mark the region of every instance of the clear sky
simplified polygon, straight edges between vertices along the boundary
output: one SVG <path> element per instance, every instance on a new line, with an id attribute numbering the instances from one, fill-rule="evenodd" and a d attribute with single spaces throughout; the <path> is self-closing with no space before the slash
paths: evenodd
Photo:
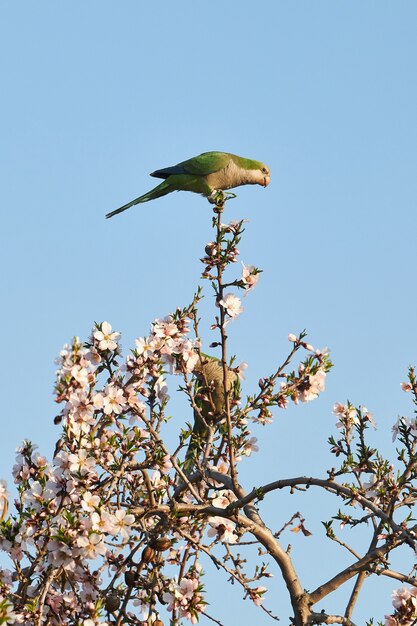
<path id="1" fill-rule="evenodd" d="M 372 440 L 394 459 L 390 429 L 398 414 L 411 414 L 409 399 L 399 388 L 410 363 L 417 363 L 416 216 L 417 180 L 417 5 L 415 1 L 355 0 L 198 2 L 187 0 L 154 2 L 93 0 L 88 2 L 16 1 L 0 5 L 1 229 L 0 233 L 2 358 L 0 362 L 2 432 L 0 476 L 9 479 L 15 448 L 24 437 L 38 442 L 41 451 L 50 454 L 60 431 L 52 424 L 56 409 L 52 396 L 56 354 L 74 334 L 86 339 L 94 320 L 107 320 L 122 333 L 125 350 L 136 336 L 147 334 L 151 320 L 189 302 L 200 277 L 199 258 L 211 237 L 209 203 L 194 194 L 173 194 L 107 221 L 103 215 L 154 186 L 148 173 L 208 150 L 225 150 L 267 162 L 272 174 L 269 189 L 245 187 L 227 207 L 227 218 L 248 218 L 241 259 L 264 269 L 259 286 L 245 301 L 245 314 L 230 326 L 231 345 L 240 360 L 248 361 L 247 392 L 286 355 L 288 333 L 307 329 L 311 344 L 331 347 L 334 364 L 325 393 L 314 403 L 279 413 L 271 426 L 257 432 L 261 452 L 247 463 L 247 488 L 275 478 L 321 473 L 333 463 L 325 440 L 334 430 L 333 402 L 351 400 L 372 410 L 379 426 Z M 269 522 L 278 529 L 291 513 L 300 509 L 314 535 L 308 539 L 290 534 L 294 557 L 310 590 L 349 560 L 321 540 L 320 519 L 332 516 L 338 505 L 332 500 L 291 500 L 278 493 L 262 505 Z M 213 592 L 209 597 L 212 613 L 241 626 L 268 619 L 240 601 L 240 592 L 232 588 L 226 611 Z M 357 612 L 357 622 L 389 612 L 391 583 L 370 584 Z M 268 604 L 285 623 L 290 611 L 275 575 Z M 203 335 L 211 340 L 208 317 Z M 338 608 L 330 599 L 322 608 Z M 181 425 L 188 416 L 176 416 Z M 205 313 L 211 299 L 207 291 Z"/>

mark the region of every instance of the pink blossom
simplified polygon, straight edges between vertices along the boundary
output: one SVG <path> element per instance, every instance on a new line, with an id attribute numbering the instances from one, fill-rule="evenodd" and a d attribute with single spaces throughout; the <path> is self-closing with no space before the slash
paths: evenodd
<path id="1" fill-rule="evenodd" d="M 11 571 L 7 569 L 4 569 L 0 568 L 0 579 L 3 584 L 11 586 L 13 583 L 13 576 Z"/>
<path id="2" fill-rule="evenodd" d="M 80 449 L 77 453 L 70 454 L 68 458 L 70 464 L 69 469 L 72 473 L 79 473 L 84 476 L 92 471 L 96 464 L 95 458 L 88 456 L 88 452 L 84 449 Z"/>
<path id="3" fill-rule="evenodd" d="M 392 430 L 392 441 L 394 442 L 399 432 L 400 426 L 405 426 L 407 425 L 407 421 L 406 417 L 398 416 L 396 423 L 393 425 Z"/>
<path id="4" fill-rule="evenodd" d="M 82 508 L 87 512 L 91 512 L 95 511 L 95 509 L 99 507 L 100 503 L 100 497 L 97 495 L 92 495 L 90 491 L 86 491 L 83 495 L 83 497 L 81 503 Z"/>
<path id="5" fill-rule="evenodd" d="M 393 591 L 391 596 L 393 605 L 395 609 L 399 610 L 405 605 L 407 601 L 411 596 L 410 590 L 404 586 L 399 589 Z"/>
<path id="6" fill-rule="evenodd" d="M 163 376 L 160 376 L 157 380 L 154 386 L 154 390 L 159 401 L 162 403 L 169 400 L 168 387 L 165 380 Z"/>
<path id="7" fill-rule="evenodd" d="M 336 423 L 336 427 L 340 429 L 345 428 L 349 430 L 353 427 L 352 426 L 359 423 L 359 419 L 356 412 L 356 408 L 340 403 L 335 403 L 333 407 L 333 414 L 339 417 L 339 421 Z"/>
<path id="8" fill-rule="evenodd" d="M 134 523 L 135 519 L 134 515 L 127 513 L 127 511 L 123 509 L 118 509 L 113 517 L 114 528 L 112 534 L 120 534 L 122 538 L 126 541 L 129 537 L 130 531 L 130 526 Z"/>
<path id="9" fill-rule="evenodd" d="M 0 480 L 0 499 L 6 499 L 6 501 L 9 496 L 9 495 L 7 487 L 7 483 L 5 480 L 1 479 Z"/>
<path id="10" fill-rule="evenodd" d="M 77 538 L 76 543 L 79 549 L 78 552 L 82 558 L 94 559 L 101 555 L 105 554 L 107 550 L 106 546 L 103 541 L 103 537 L 100 533 L 92 532 L 87 536 L 81 536 Z"/>
<path id="11" fill-rule="evenodd" d="M 164 319 L 158 319 L 154 321 L 153 326 L 153 332 L 156 337 L 165 337 L 167 338 L 172 337 L 178 334 L 179 330 L 175 322 L 173 321 L 172 316 L 169 316 Z"/>
<path id="12" fill-rule="evenodd" d="M 198 622 L 198 613 L 203 612 L 205 607 L 198 589 L 200 583 L 197 578 L 183 577 L 179 585 L 173 579 L 168 587 L 168 591 L 164 592 L 163 599 L 167 604 L 168 611 L 178 610 L 180 617 L 184 617 L 194 624 Z"/>
<path id="13" fill-rule="evenodd" d="M 101 509 L 100 513 L 94 511 L 91 515 L 90 519 L 91 529 L 103 533 L 108 533 L 113 535 L 117 534 L 117 530 L 115 530 L 115 520 L 113 515 Z"/>
<path id="14" fill-rule="evenodd" d="M 115 350 L 117 347 L 117 340 L 120 336 L 120 333 L 116 332 L 112 332 L 112 328 L 110 324 L 105 321 L 100 325 L 100 329 L 94 330 L 93 335 L 94 339 L 98 342 L 98 346 L 100 350 Z"/>
<path id="15" fill-rule="evenodd" d="M 151 482 L 154 488 L 158 490 L 166 491 L 167 485 L 165 479 L 159 470 L 155 470 L 152 475 L 151 480 Z"/>
<path id="16" fill-rule="evenodd" d="M 258 281 L 260 276 L 259 270 L 253 266 L 246 266 L 242 263 L 243 267 L 242 274 L 242 282 L 246 285 L 247 293 L 254 288 Z"/>
<path id="17" fill-rule="evenodd" d="M 245 443 L 243 449 L 243 453 L 246 457 L 250 456 L 252 452 L 256 452 L 259 451 L 259 447 L 256 445 L 257 439 L 256 437 L 252 437 L 247 441 Z"/>
<path id="18" fill-rule="evenodd" d="M 172 469 L 173 465 L 171 461 L 171 458 L 169 454 L 167 454 L 161 459 L 160 466 L 160 470 L 163 474 L 167 473 Z"/>
<path id="19" fill-rule="evenodd" d="M 263 586 L 259 586 L 255 588 L 250 590 L 249 593 L 250 597 L 256 606 L 260 606 L 264 600 L 263 596 L 267 590 L 267 588 Z"/>
<path id="20" fill-rule="evenodd" d="M 229 292 L 219 303 L 226 311 L 228 315 L 232 318 L 236 318 L 240 314 L 243 312 L 243 307 L 242 307 L 240 299 L 233 294 Z"/>
<path id="21" fill-rule="evenodd" d="M 49 563 L 56 567 L 62 567 L 66 569 L 72 570 L 75 565 L 73 552 L 73 548 L 65 543 L 57 540 L 50 540 L 47 545 L 48 555 L 48 559 Z"/>
<path id="22" fill-rule="evenodd" d="M 228 519 L 217 516 L 212 517 L 208 517 L 208 521 L 211 527 L 208 531 L 208 537 L 215 537 L 224 543 L 228 543 L 232 544 L 237 542 L 238 537 L 235 531 L 236 527 L 235 523 Z"/>
<path id="23" fill-rule="evenodd" d="M 309 386 L 301 391 L 298 395 L 299 399 L 303 402 L 308 402 L 318 397 L 318 396 L 325 388 L 325 384 L 326 374 L 323 370 L 319 369 L 316 373 L 312 375 L 310 374 L 308 378 Z"/>
<path id="24" fill-rule="evenodd" d="M 222 508 L 224 509 L 228 507 L 230 503 L 237 499 L 234 493 L 230 490 L 220 490 L 217 494 L 212 500 L 212 505 L 218 508 Z"/>
<path id="25" fill-rule="evenodd" d="M 48 486 L 48 482 L 44 487 L 37 481 L 32 483 L 31 487 L 24 492 L 24 498 L 26 502 L 37 510 L 43 506 L 45 502 L 51 502 L 55 499 L 56 493 L 56 489 L 51 489 L 52 484 Z"/>
<path id="26" fill-rule="evenodd" d="M 248 367 L 248 364 L 245 362 L 241 362 L 237 367 L 237 373 L 240 380 L 245 380 L 245 376 L 244 373 Z"/>
<path id="27" fill-rule="evenodd" d="M 6 597 L 0 594 L 0 623 L 3 624 L 9 625 L 18 623 L 16 614 L 13 611 L 13 606 Z"/>
<path id="28" fill-rule="evenodd" d="M 296 342 L 297 340 L 297 338 L 295 334 L 291 333 L 288 336 L 288 340 L 291 342 Z"/>
<path id="29" fill-rule="evenodd" d="M 343 416 L 345 413 L 348 407 L 346 407 L 348 406 L 338 402 L 333 405 L 333 408 L 332 413 L 335 415 L 339 416 Z"/>
<path id="30" fill-rule="evenodd" d="M 373 416 L 373 414 L 368 411 L 366 407 L 362 406 L 361 408 L 362 418 L 369 422 L 374 429 L 376 429 L 376 422 Z"/>
<path id="31" fill-rule="evenodd" d="M 85 433 L 89 431 L 91 427 L 95 422 L 94 413 L 94 407 L 84 390 L 79 389 L 69 395 L 69 399 L 63 413 L 67 415 L 68 422 L 73 432 L 78 436 L 81 432 Z"/>
<path id="32" fill-rule="evenodd" d="M 75 381 L 79 383 L 83 387 L 88 387 L 89 383 L 89 372 L 87 368 L 77 364 L 72 367 L 70 372 Z"/>
<path id="33" fill-rule="evenodd" d="M 412 386 L 409 382 L 403 382 L 399 384 L 404 392 L 408 392 L 412 390 L 413 387 Z"/>
<path id="34" fill-rule="evenodd" d="M 118 415 L 122 412 L 126 404 L 124 396 L 123 389 L 113 384 L 110 384 L 105 387 L 104 394 L 99 393 L 94 396 L 93 401 L 95 407 L 102 410 L 107 415 L 115 414 Z"/>
<path id="35" fill-rule="evenodd" d="M 135 340 L 135 347 L 137 354 L 142 356 L 146 359 L 155 352 L 155 348 L 154 342 L 151 337 L 144 338 L 140 337 Z"/>

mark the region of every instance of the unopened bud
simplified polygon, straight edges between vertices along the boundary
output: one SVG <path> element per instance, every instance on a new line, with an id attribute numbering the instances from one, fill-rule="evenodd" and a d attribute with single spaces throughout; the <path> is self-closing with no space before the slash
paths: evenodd
<path id="1" fill-rule="evenodd" d="M 207 256 L 212 257 L 216 256 L 217 252 L 217 246 L 215 242 L 209 242 L 205 247 L 205 251 L 207 255 Z"/>

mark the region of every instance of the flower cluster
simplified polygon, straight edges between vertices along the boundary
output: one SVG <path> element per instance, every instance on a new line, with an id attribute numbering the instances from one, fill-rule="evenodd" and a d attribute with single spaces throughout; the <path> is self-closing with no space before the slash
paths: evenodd
<path id="1" fill-rule="evenodd" d="M 163 599 L 167 604 L 168 611 L 178 611 L 179 617 L 184 617 L 189 620 L 192 624 L 196 624 L 200 615 L 205 609 L 205 603 L 201 594 L 203 587 L 195 573 L 182 578 L 178 584 L 175 580 L 171 581 L 168 587 L 168 591 L 164 592 Z"/>
<path id="2" fill-rule="evenodd" d="M 60 352 L 54 396 L 61 409 L 54 422 L 62 428 L 51 463 L 37 451 L 36 446 L 25 440 L 18 450 L 13 475 L 18 494 L 13 512 L 8 516 L 9 495 L 5 481 L 0 481 L 0 547 L 13 563 L 10 570 L 0 568 L 0 623 L 43 626 L 118 626 L 122 624 L 163 626 L 160 613 L 169 613 L 171 623 L 179 624 L 182 617 L 194 624 L 204 612 L 208 616 L 201 561 L 205 557 L 231 581 L 242 586 L 243 596 L 272 615 L 263 604 L 267 589 L 260 583 L 270 576 L 268 563 L 258 561 L 251 572 L 243 552 L 248 545 L 253 553 L 272 555 L 282 571 L 291 572 L 294 594 L 291 599 L 295 612 L 300 601 L 299 615 L 319 600 L 302 589 L 288 552 L 279 545 L 281 534 L 298 519 L 294 532 L 307 538 L 311 535 L 298 512 L 278 530 L 269 531 L 257 504 L 271 491 L 286 488 L 301 490 L 314 484 L 338 495 L 346 507 L 325 524 L 327 536 L 357 556 L 357 552 L 336 538 L 332 525 L 336 518 L 343 527 L 369 523 L 374 533 L 372 547 L 385 540 L 385 553 L 357 561 L 366 563 L 362 572 L 383 574 L 389 552 L 402 543 L 412 544 L 414 535 L 408 530 L 409 510 L 415 502 L 415 452 L 417 444 L 416 421 L 400 417 L 393 431 L 404 448 L 396 452 L 404 468 L 402 474 L 365 442 L 365 430 L 375 422 L 367 409 L 337 402 L 332 409 L 337 418 L 338 438 L 330 438 L 331 451 L 342 463 L 329 471 L 327 480 L 302 477 L 269 483 L 246 492 L 240 482 L 240 464 L 259 450 L 258 441 L 249 428 L 272 421 L 272 408 L 310 402 L 323 392 L 331 365 L 328 349 L 316 350 L 305 341 L 305 333 L 287 336 L 292 346 L 272 375 L 260 378 L 256 392 L 244 398 L 241 387 L 246 365 L 227 355 L 226 325 L 244 311 L 236 290 L 252 291 L 260 276 L 259 268 L 244 265 L 240 275 L 229 278 L 226 273 L 238 258 L 243 222 L 221 223 L 225 195 L 220 192 L 214 212 L 215 240 L 205 246 L 203 278 L 211 281 L 215 298 L 213 330 L 219 334 L 209 347 L 221 349 L 218 357 L 202 353 L 197 304 L 202 296 L 200 288 L 190 305 L 152 323 L 148 335 L 138 336 L 130 353 L 123 359 L 119 334 L 107 321 L 96 323 L 87 342 L 83 343 L 77 337 Z M 181 378 L 181 390 L 189 402 L 193 425 L 180 418 L 178 440 L 172 450 L 165 442 L 170 374 Z M 386 617 L 386 626 L 409 626 L 416 617 L 416 587 L 398 589 L 393 596 L 394 614 Z M 413 371 L 410 367 L 409 381 L 401 387 L 412 392 L 417 405 L 417 387 Z M 399 519 L 401 506 L 407 509 L 407 516 L 399 525 L 393 520 L 393 511 Z M 335 481 L 341 476 L 349 477 L 341 485 Z M 319 614 L 323 623 L 331 617 Z"/>
<path id="3" fill-rule="evenodd" d="M 417 587 L 411 587 L 407 588 L 403 586 L 392 593 L 392 602 L 395 612 L 391 615 L 386 615 L 384 624 L 387 626 L 411 626 L 416 623 L 417 617 Z"/>

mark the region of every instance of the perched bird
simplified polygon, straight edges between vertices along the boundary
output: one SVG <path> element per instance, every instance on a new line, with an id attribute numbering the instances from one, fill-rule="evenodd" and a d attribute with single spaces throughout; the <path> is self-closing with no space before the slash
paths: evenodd
<path id="1" fill-rule="evenodd" d="M 215 424 L 225 417 L 225 396 L 223 367 L 221 362 L 218 358 L 202 354 L 202 358 L 194 370 L 196 377 L 194 390 L 196 397 L 195 401 L 201 413 L 194 411 L 194 425 L 189 446 L 185 457 L 184 468 L 186 475 L 190 473 L 207 439 L 208 434 L 206 424 Z M 226 388 L 231 401 L 239 395 L 240 387 L 239 377 L 235 370 L 227 367 Z"/>
<path id="2" fill-rule="evenodd" d="M 109 218 L 137 204 L 149 201 L 175 191 L 189 191 L 201 194 L 209 198 L 219 190 L 226 190 L 246 184 L 259 184 L 265 187 L 270 183 L 270 169 L 261 162 L 222 152 L 207 152 L 173 166 L 158 170 L 150 174 L 151 176 L 164 179 L 162 183 L 150 191 L 119 208 L 107 214 L 105 218 Z"/>

